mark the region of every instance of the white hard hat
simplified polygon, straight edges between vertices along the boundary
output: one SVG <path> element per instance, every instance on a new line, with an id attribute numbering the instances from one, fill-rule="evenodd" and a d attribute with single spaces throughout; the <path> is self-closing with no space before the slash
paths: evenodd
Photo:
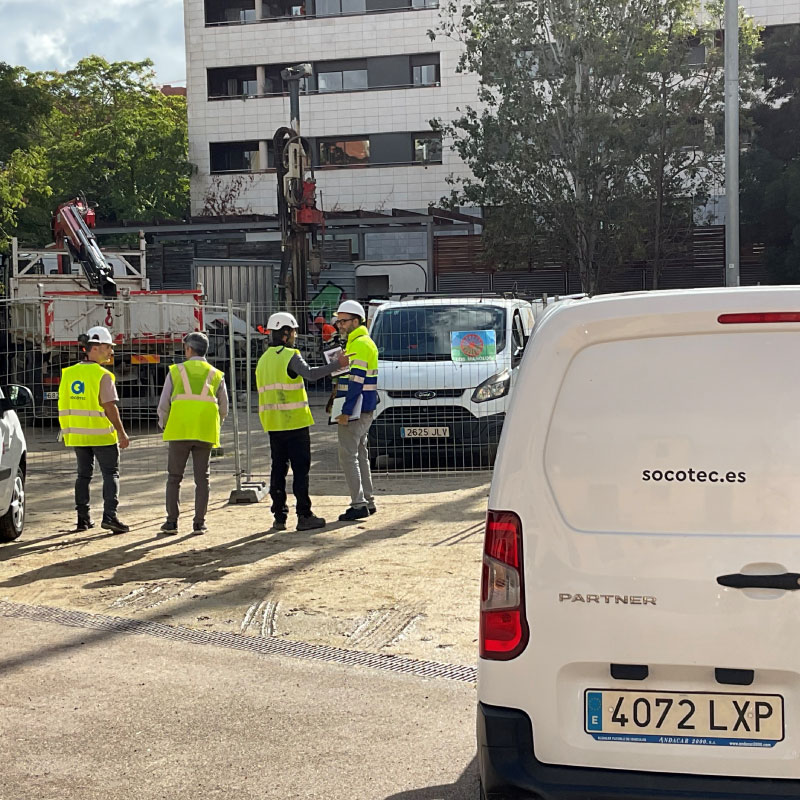
<path id="1" fill-rule="evenodd" d="M 94 326 L 88 330 L 86 336 L 89 343 L 111 344 L 113 347 L 114 343 L 110 332 L 105 326 Z"/>
<path id="2" fill-rule="evenodd" d="M 339 306 L 336 313 L 339 314 L 344 313 L 360 317 L 362 320 L 366 318 L 366 314 L 362 305 L 358 302 L 354 300 L 345 300 Z"/>
<path id="3" fill-rule="evenodd" d="M 279 330 L 286 326 L 297 330 L 299 327 L 298 323 L 294 316 L 286 312 L 278 312 L 271 315 L 266 326 L 270 330 Z"/>

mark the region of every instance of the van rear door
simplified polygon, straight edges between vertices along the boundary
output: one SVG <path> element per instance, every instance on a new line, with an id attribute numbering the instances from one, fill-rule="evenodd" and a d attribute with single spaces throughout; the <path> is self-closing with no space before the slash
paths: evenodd
<path id="1" fill-rule="evenodd" d="M 490 509 L 516 512 L 522 524 L 525 609 L 531 639 L 523 654 L 508 662 L 480 661 L 481 702 L 524 710 L 533 722 L 535 756 L 545 763 L 683 773 L 800 778 L 800 515 L 800 313 L 800 288 L 701 291 L 609 297 L 564 304 L 541 319 L 526 353 L 504 431 L 490 499 Z"/>

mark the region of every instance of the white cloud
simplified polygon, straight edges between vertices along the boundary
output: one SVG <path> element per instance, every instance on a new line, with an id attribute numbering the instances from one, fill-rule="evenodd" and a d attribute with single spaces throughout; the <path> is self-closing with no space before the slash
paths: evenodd
<path id="1" fill-rule="evenodd" d="M 162 83 L 177 83 L 185 79 L 185 66 L 182 0 L 74 0 L 0 0 L 0 60 L 34 70 L 63 70 L 71 67 L 82 58 L 93 54 L 100 55 L 110 61 L 152 59 L 159 79 Z"/>

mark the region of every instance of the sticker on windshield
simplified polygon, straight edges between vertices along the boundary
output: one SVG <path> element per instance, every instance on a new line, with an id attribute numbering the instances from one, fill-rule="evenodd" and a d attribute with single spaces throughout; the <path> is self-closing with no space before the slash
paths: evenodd
<path id="1" fill-rule="evenodd" d="M 471 362 L 492 361 L 496 359 L 496 332 L 492 330 L 484 330 L 480 331 L 465 331 L 451 332 L 451 357 L 453 362 Z"/>

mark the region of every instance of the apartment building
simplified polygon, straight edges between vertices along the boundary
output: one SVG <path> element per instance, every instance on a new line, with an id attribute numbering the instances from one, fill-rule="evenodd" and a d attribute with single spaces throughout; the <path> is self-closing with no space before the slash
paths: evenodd
<path id="1" fill-rule="evenodd" d="M 309 62 L 314 74 L 304 82 L 300 102 L 302 134 L 311 140 L 323 207 L 328 210 L 425 209 L 447 193 L 446 176 L 465 169 L 429 125 L 432 118 L 452 119 L 457 107 L 475 102 L 476 80 L 456 73 L 459 46 L 455 42 L 427 37 L 427 31 L 438 24 L 438 0 L 185 0 L 190 159 L 199 168 L 192 182 L 192 212 L 201 213 L 208 191 L 218 194 L 235 185 L 235 206 L 257 213 L 274 213 L 276 208 L 272 137 L 278 127 L 289 125 L 289 100 L 280 73 L 286 65 Z"/>
<path id="2" fill-rule="evenodd" d="M 446 176 L 465 173 L 465 166 L 430 127 L 431 118 L 454 119 L 458 108 L 476 102 L 476 77 L 455 72 L 461 45 L 441 36 L 432 41 L 427 34 L 438 23 L 438 0 L 185 0 L 190 159 L 198 168 L 192 182 L 192 212 L 201 213 L 209 192 L 219 197 L 234 186 L 229 205 L 256 213 L 276 212 L 272 141 L 274 130 L 289 123 L 289 102 L 280 72 L 286 65 L 311 62 L 314 74 L 305 81 L 300 103 L 302 132 L 312 143 L 323 207 L 329 210 L 389 210 L 393 208 L 424 210 L 447 193 Z M 800 23 L 800 0 L 744 0 L 745 9 L 765 26 Z"/>

